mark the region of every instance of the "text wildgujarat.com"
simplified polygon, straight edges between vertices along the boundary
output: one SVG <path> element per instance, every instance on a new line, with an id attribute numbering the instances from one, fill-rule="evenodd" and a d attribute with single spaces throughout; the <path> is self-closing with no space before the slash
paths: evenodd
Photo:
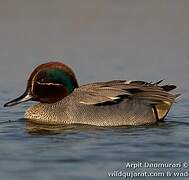
<path id="1" fill-rule="evenodd" d="M 189 177 L 189 173 L 188 171 L 184 172 L 169 172 L 171 171 L 163 172 L 136 172 L 132 171 L 130 172 L 118 171 L 114 171 L 112 172 L 108 172 L 108 176 L 111 177 L 121 177 L 128 178 L 143 177 Z"/>

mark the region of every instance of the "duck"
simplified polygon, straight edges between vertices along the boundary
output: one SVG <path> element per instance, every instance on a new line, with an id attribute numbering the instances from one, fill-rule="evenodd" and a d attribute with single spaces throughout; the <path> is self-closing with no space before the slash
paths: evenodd
<path id="1" fill-rule="evenodd" d="M 79 86 L 75 75 L 72 69 L 67 65 L 62 62 L 51 61 L 40 65 L 35 68 L 28 79 L 25 92 L 17 98 L 4 104 L 4 107 L 9 107 L 28 101 L 37 101 L 38 103 L 30 107 L 26 112 L 24 116 L 27 120 L 41 124 L 56 125 L 78 124 L 100 126 L 133 126 L 149 124 L 153 124 L 164 120 L 168 113 L 172 105 L 180 94 L 173 94 L 169 92 L 177 87 L 171 84 L 160 85 L 163 80 L 156 82 L 151 82 L 132 80 L 114 80 L 103 82 L 95 82 Z"/>

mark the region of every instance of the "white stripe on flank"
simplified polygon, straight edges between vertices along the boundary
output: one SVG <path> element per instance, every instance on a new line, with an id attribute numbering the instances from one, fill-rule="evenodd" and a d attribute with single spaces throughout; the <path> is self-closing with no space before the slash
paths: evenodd
<path id="1" fill-rule="evenodd" d="M 119 97 L 107 97 L 111 99 L 112 100 L 116 100 L 121 98 Z"/>
<path id="2" fill-rule="evenodd" d="M 126 80 L 124 84 L 129 84 L 133 81 L 132 80 L 128 80 L 127 82 Z"/>

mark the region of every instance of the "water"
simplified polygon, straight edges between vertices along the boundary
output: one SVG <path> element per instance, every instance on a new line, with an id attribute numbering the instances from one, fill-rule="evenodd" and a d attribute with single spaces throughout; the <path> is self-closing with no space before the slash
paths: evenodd
<path id="1" fill-rule="evenodd" d="M 184 168 L 183 162 L 189 163 L 189 155 L 188 151 L 189 145 L 189 115 L 188 111 L 189 105 L 189 88 L 188 83 L 189 53 L 189 28 L 188 15 L 189 2 L 182 0 L 178 1 L 174 0 L 160 1 L 151 0 L 129 1 L 111 1 L 65 0 L 61 1 L 57 0 L 51 1 L 41 0 L 36 2 L 17 0 L 13 1 L 1 0 L 0 15 L 0 102 L 0 176 L 2 180 L 41 179 L 51 180 L 56 179 L 76 179 L 80 180 L 97 179 L 121 179 L 125 177 L 108 177 L 113 171 L 122 172 L 121 176 L 125 172 L 158 172 L 185 172 L 189 171 L 188 167 Z M 4 108 L 2 105 L 9 100 L 16 97 L 24 91 L 26 79 L 35 66 L 50 59 L 55 60 L 63 60 L 73 68 L 81 85 L 86 82 L 116 79 L 158 80 L 164 78 L 166 82 L 176 84 L 178 88 L 175 93 L 181 93 L 182 95 L 173 106 L 165 121 L 155 125 L 135 127 L 123 127 L 109 128 L 73 125 L 61 127 L 51 127 L 32 124 L 23 119 L 23 115 L 27 108 L 34 103 L 30 102 L 10 108 Z M 144 162 L 171 163 L 183 163 L 181 168 L 144 168 Z M 128 162 L 133 163 L 142 162 L 142 167 L 136 169 L 125 167 Z M 146 179 L 162 179 L 160 176 Z M 182 179 L 181 175 L 176 179 Z M 163 179 L 171 179 L 168 176 Z"/>
<path id="2" fill-rule="evenodd" d="M 108 173 L 116 170 L 129 171 L 134 170 L 124 168 L 126 162 L 159 162 L 163 163 L 174 162 L 188 162 L 188 151 L 189 145 L 188 138 L 189 126 L 187 113 L 180 114 L 170 113 L 165 123 L 160 123 L 156 125 L 136 127 L 122 127 L 110 128 L 83 126 L 76 126 L 76 125 L 61 127 L 50 127 L 32 124 L 20 118 L 21 112 L 8 113 L 8 119 L 1 118 L 0 131 L 1 142 L 0 149 L 0 165 L 1 169 L 0 174 L 3 179 L 42 179 L 40 178 L 51 179 L 61 178 L 68 179 L 109 179 Z M 189 107 L 184 101 L 179 104 L 183 110 Z M 181 172 L 189 169 L 177 168 L 178 169 L 171 168 L 172 171 Z M 2 115 L 4 110 L 0 109 Z M 163 172 L 168 170 L 162 169 Z"/>

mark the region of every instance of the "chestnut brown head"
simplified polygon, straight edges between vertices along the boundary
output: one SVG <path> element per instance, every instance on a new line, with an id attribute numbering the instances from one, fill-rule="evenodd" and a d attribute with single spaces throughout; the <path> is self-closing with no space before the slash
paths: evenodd
<path id="1" fill-rule="evenodd" d="M 74 91 L 75 88 L 78 88 L 78 84 L 75 75 L 71 69 L 66 65 L 62 63 L 58 62 L 47 62 L 49 63 L 42 64 L 37 67 L 34 70 L 29 77 L 27 85 L 26 90 L 23 95 L 5 104 L 4 106 L 12 106 L 29 100 L 38 101 L 42 103 L 54 103 L 62 99 Z"/>

